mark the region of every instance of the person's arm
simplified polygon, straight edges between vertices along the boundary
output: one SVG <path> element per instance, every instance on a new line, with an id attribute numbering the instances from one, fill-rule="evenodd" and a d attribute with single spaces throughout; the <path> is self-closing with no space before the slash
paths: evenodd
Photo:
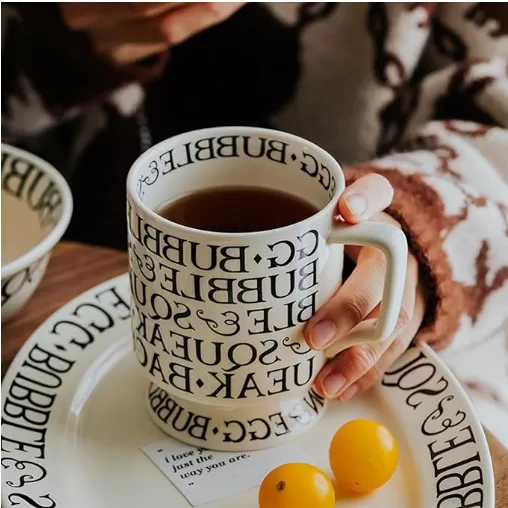
<path id="1" fill-rule="evenodd" d="M 381 343 L 354 346 L 340 353 L 326 364 L 316 379 L 316 388 L 327 397 L 346 400 L 376 383 L 412 340 L 426 342 L 436 349 L 447 347 L 461 349 L 493 336 L 508 318 L 508 129 L 471 122 L 449 120 L 429 123 L 407 141 L 400 151 L 370 162 L 345 168 L 347 188 L 339 201 L 339 212 L 348 222 L 353 223 L 369 219 L 391 221 L 406 232 L 410 251 L 401 311 L 395 330 L 391 337 Z M 377 317 L 382 285 L 380 274 L 384 275 L 385 260 L 375 249 L 346 247 L 346 251 L 356 262 L 356 268 L 334 297 L 321 307 L 306 326 L 305 333 L 310 346 L 320 350 L 336 342 L 365 317 Z M 383 176 L 394 188 L 392 201 L 386 210 L 391 217 L 371 215 L 384 207 L 384 199 L 392 196 L 382 181 Z M 493 83 L 495 89 L 508 89 L 505 85 Z M 503 103 L 502 92 L 498 99 Z"/>
<path id="2" fill-rule="evenodd" d="M 366 174 L 374 172 L 385 176 L 395 189 L 393 201 L 387 212 L 399 222 L 407 235 L 412 251 L 418 260 L 427 291 L 425 319 L 416 339 L 429 342 L 435 349 L 450 345 L 461 349 L 474 341 L 486 338 L 498 330 L 508 317 L 508 172 L 508 130 L 460 121 L 429 123 L 405 145 L 405 150 L 369 163 L 347 168 L 346 175 L 349 183 Z"/>

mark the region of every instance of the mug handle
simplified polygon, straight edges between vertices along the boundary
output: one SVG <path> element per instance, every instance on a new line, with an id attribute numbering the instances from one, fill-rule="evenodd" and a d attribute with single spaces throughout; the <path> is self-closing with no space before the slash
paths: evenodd
<path id="1" fill-rule="evenodd" d="M 334 225 L 328 239 L 328 244 L 345 244 L 361 246 L 370 246 L 380 249 L 386 257 L 387 265 L 383 294 L 379 318 L 366 320 L 355 327 L 345 338 L 338 341 L 325 350 L 326 357 L 333 357 L 341 351 L 354 345 L 381 341 L 387 339 L 393 331 L 397 322 L 401 306 L 406 274 L 408 251 L 407 241 L 404 232 L 392 225 L 370 221 L 352 225 Z"/>

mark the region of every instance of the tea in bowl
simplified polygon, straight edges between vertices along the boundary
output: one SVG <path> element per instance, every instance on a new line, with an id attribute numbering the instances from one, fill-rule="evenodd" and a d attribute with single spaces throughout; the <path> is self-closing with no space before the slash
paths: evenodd
<path id="1" fill-rule="evenodd" d="M 63 235 L 70 221 L 73 205 L 71 192 L 63 176 L 51 165 L 39 158 L 25 151 L 2 143 L 1 149 L 2 157 L 2 241 L 1 294 L 2 322 L 11 318 L 28 300 L 36 289 L 44 274 L 52 249 Z"/>

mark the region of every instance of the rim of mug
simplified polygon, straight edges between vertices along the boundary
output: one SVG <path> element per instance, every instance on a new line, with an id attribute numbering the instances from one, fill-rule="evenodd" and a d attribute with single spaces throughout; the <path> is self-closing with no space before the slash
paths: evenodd
<path id="1" fill-rule="evenodd" d="M 238 126 L 220 126 L 193 130 L 170 137 L 154 145 L 144 152 L 135 160 L 130 169 L 127 178 L 127 193 L 139 208 L 153 220 L 165 224 L 169 224 L 184 231 L 201 234 L 218 238 L 226 238 L 253 237 L 275 232 L 280 233 L 302 224 L 310 220 L 327 214 L 331 208 L 335 208 L 338 199 L 345 187 L 345 180 L 342 168 L 336 159 L 327 151 L 314 143 L 299 136 L 278 130 L 258 127 Z M 300 144 L 306 147 L 311 148 L 321 153 L 327 161 L 327 169 L 333 170 L 337 183 L 333 196 L 327 204 L 312 215 L 303 220 L 282 227 L 252 232 L 218 232 L 199 229 L 183 225 L 160 216 L 143 202 L 137 194 L 136 187 L 138 173 L 148 159 L 152 158 L 154 153 L 159 151 L 160 147 L 170 142 L 175 145 L 179 139 L 184 140 L 191 136 L 205 135 L 207 133 L 218 133 L 231 131 L 241 134 L 267 134 L 277 136 L 281 139 Z"/>
<path id="2" fill-rule="evenodd" d="M 6 143 L 1 143 L 1 152 L 19 157 L 33 164 L 51 177 L 62 194 L 62 211 L 58 221 L 50 232 L 37 244 L 25 253 L 6 264 L 1 266 L 1 278 L 3 279 L 10 276 L 27 267 L 39 259 L 52 250 L 57 243 L 63 236 L 70 222 L 73 210 L 73 200 L 71 191 L 69 186 L 62 174 L 52 165 L 46 161 L 28 151 L 18 148 Z"/>

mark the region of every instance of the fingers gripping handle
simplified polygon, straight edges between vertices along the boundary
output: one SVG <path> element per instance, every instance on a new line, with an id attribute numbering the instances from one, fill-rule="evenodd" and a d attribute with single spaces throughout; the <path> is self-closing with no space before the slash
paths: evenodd
<path id="1" fill-rule="evenodd" d="M 365 321 L 353 329 L 343 340 L 339 340 L 326 350 L 326 356 L 330 357 L 335 355 L 342 350 L 356 344 L 374 342 L 387 339 L 392 333 L 396 325 L 400 311 L 405 282 L 408 252 L 407 242 L 404 233 L 399 229 L 389 224 L 373 222 L 365 222 L 355 225 L 335 225 L 327 242 L 332 243 L 374 247 L 380 249 L 386 257 L 386 274 L 379 318 Z"/>

